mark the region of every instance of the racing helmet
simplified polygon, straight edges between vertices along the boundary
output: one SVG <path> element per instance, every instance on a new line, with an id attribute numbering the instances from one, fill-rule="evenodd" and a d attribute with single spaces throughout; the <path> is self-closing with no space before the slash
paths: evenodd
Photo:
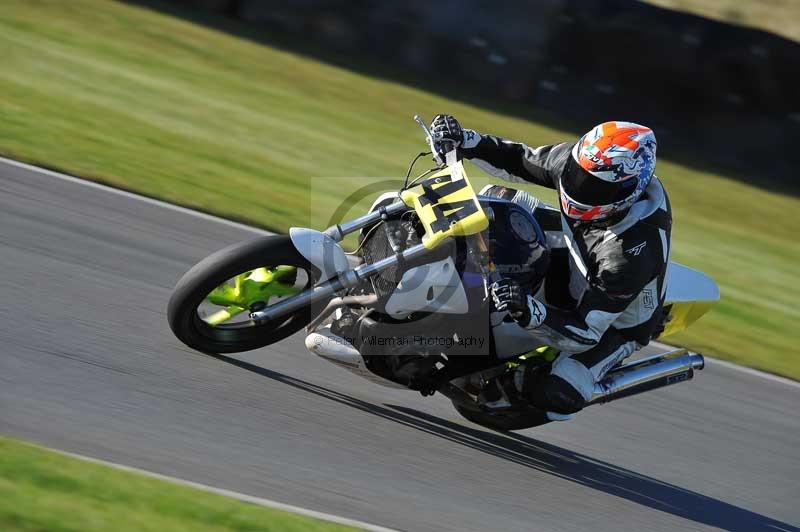
<path id="1" fill-rule="evenodd" d="M 574 146 L 559 184 L 559 192 L 562 211 L 569 218 L 585 221 L 597 221 L 606 219 L 631 207 L 642 194 L 651 181 L 656 163 L 656 137 L 651 129 L 635 123 L 612 121 L 600 124 L 583 136 Z"/>

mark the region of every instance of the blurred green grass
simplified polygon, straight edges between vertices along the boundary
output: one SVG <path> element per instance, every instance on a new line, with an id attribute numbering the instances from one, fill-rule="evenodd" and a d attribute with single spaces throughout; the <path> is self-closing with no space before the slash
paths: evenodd
<path id="1" fill-rule="evenodd" d="M 648 3 L 675 10 L 683 11 L 733 24 L 748 26 L 777 34 L 795 41 L 800 41 L 800 2 L 795 0 L 642 0 Z"/>
<path id="2" fill-rule="evenodd" d="M 103 532 L 111 530 L 118 532 L 160 532 L 165 531 L 208 532 L 239 531 L 321 531 L 346 531 L 355 529 L 242 502 L 218 495 L 69 457 L 32 445 L 0 436 L 0 530 L 7 532 Z"/>
<path id="3" fill-rule="evenodd" d="M 489 111 L 395 83 L 358 74 L 131 5 L 101 0 L 6 0 L 0 13 L 0 153 L 166 200 L 278 230 L 297 225 L 319 227 L 353 190 L 376 177 L 401 178 L 410 159 L 423 148 L 421 133 L 410 118 L 415 112 L 430 117 L 439 111 L 457 115 L 466 126 L 538 145 L 570 139 L 566 132 Z M 669 154 L 662 151 L 658 171 L 670 194 L 675 213 L 673 259 L 711 274 L 721 286 L 722 302 L 690 330 L 669 339 L 718 357 L 800 379 L 798 311 L 798 264 L 800 253 L 794 220 L 800 201 L 720 176 L 669 162 Z M 489 180 L 472 166 L 473 181 L 481 185 Z M 552 191 L 530 190 L 552 201 Z"/>

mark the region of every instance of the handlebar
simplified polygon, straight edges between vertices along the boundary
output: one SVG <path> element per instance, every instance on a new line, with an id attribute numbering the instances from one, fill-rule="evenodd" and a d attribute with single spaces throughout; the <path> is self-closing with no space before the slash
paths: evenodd
<path id="1" fill-rule="evenodd" d="M 445 143 L 436 143 L 430 130 L 424 120 L 418 114 L 414 114 L 414 119 L 424 131 L 434 160 L 439 166 L 449 166 L 456 163 L 456 152 L 455 145 L 449 142 L 446 144 L 450 146 L 448 150 L 444 144 Z"/>

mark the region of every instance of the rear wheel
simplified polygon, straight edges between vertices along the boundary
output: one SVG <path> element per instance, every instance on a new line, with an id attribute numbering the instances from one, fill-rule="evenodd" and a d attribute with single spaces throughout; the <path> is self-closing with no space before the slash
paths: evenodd
<path id="1" fill-rule="evenodd" d="M 263 308 L 311 287 L 319 276 L 317 270 L 296 250 L 289 237 L 274 235 L 236 244 L 210 255 L 188 271 L 177 284 L 168 305 L 168 322 L 175 336 L 191 348 L 207 353 L 230 353 L 250 350 L 272 344 L 298 331 L 311 321 L 311 308 L 306 307 L 280 318 L 264 323 L 257 323 L 249 318 L 250 311 Z"/>
<path id="2" fill-rule="evenodd" d="M 491 429 L 501 431 L 512 431 L 525 429 L 540 426 L 550 422 L 545 413 L 533 408 L 521 408 L 518 410 L 503 412 L 477 412 L 463 407 L 454 403 L 454 407 L 463 417 L 472 422 Z"/>

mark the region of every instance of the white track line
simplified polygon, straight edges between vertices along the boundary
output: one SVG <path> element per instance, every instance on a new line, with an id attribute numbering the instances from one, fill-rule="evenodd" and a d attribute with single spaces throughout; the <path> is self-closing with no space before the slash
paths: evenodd
<path id="1" fill-rule="evenodd" d="M 170 210 L 193 216 L 205 220 L 252 232 L 263 234 L 273 234 L 268 231 L 216 216 L 148 197 L 95 182 L 61 173 L 3 157 L 0 157 L 0 163 L 19 168 L 91 188 L 99 190 Z"/>
<path id="2" fill-rule="evenodd" d="M 52 449 L 56 452 L 80 459 L 112 467 L 121 470 L 136 472 L 151 477 L 187 486 L 254 504 L 286 511 L 301 515 L 375 532 L 396 532 L 391 529 L 338 516 L 248 495 L 156 473 L 116 463 L 58 450 Z M 0 157 L 0 163 L 19 168 L 80 185 L 100 190 L 152 205 L 161 207 L 206 220 L 219 223 L 259 234 L 271 234 L 267 231 L 243 224 L 162 201 L 46 169 L 2 157 Z"/>
<path id="3" fill-rule="evenodd" d="M 796 388 L 800 388 L 800 382 L 783 377 L 747 367 L 705 355 L 703 355 L 706 362 L 710 362 L 712 365 L 716 365 L 774 382 L 781 383 Z M 658 342 L 651 342 L 650 344 L 661 349 L 670 350 L 676 349 L 676 346 L 672 346 Z"/>
<path id="4" fill-rule="evenodd" d="M 704 356 L 705 359 L 715 365 L 723 367 L 761 378 L 767 380 L 786 385 L 792 387 L 800 389 L 800 382 L 789 379 L 781 376 L 768 373 L 758 370 L 740 365 L 727 361 L 708 356 Z"/>
<path id="5" fill-rule="evenodd" d="M 312 518 L 331 522 L 372 532 L 397 532 L 396 530 L 334 515 L 282 503 L 272 500 L 253 496 L 161 474 L 138 468 L 56 449 L 44 448 L 56 453 L 123 471 L 135 473 L 175 484 L 186 486 L 206 492 L 212 493 L 268 508 L 281 510 Z"/>
<path id="6" fill-rule="evenodd" d="M 268 231 L 230 220 L 141 195 L 54 171 L 6 158 L 0 156 L 0 162 L 8 165 L 85 186 L 164 208 L 206 220 L 261 234 L 272 234 Z M 713 364 L 764 379 L 800 388 L 800 382 L 711 357 L 703 356 Z M 659 343 L 654 341 L 652 344 L 667 349 L 674 349 L 674 347 Z"/>
<path id="7" fill-rule="evenodd" d="M 252 496 L 160 474 L 141 469 L 64 451 L 53 450 L 62 454 L 91 462 L 105 465 L 121 470 L 128 471 L 218 494 L 261 506 L 283 510 L 310 517 L 377 532 L 396 532 L 391 529 L 357 521 L 342 517 L 286 504 L 271 500 Z M 0 157 L 0 163 L 103 191 L 182 213 L 202 219 L 261 234 L 271 234 L 267 231 L 212 215 L 90 181 L 80 178 L 2 157 Z M 800 388 L 800 383 L 792 380 L 710 357 L 704 357 L 714 364 L 764 379 Z M 673 347 L 653 341 L 653 345 L 666 349 L 673 349 Z"/>

